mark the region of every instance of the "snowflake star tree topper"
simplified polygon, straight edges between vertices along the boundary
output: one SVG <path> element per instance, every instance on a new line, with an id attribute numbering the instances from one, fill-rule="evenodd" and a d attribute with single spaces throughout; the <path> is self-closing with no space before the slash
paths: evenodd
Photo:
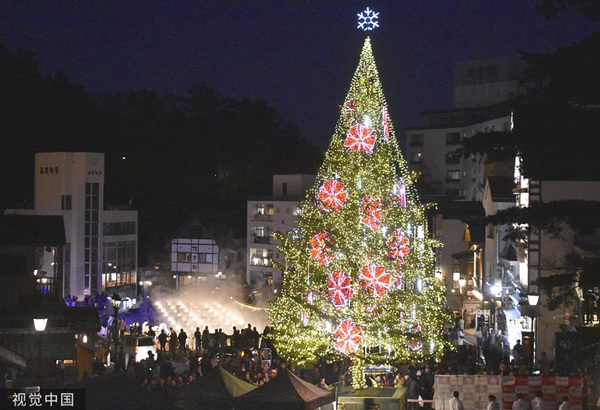
<path id="1" fill-rule="evenodd" d="M 377 21 L 379 13 L 374 11 L 367 7 L 365 11 L 357 14 L 358 18 L 358 24 L 357 28 L 366 31 L 370 31 L 375 28 L 379 27 L 379 22 Z"/>

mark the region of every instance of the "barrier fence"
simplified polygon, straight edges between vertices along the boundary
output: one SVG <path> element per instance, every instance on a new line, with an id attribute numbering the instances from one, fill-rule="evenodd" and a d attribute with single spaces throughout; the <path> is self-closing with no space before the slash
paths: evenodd
<path id="1" fill-rule="evenodd" d="M 531 402 L 536 392 L 541 391 L 543 395 L 543 405 L 545 410 L 553 410 L 559 407 L 563 396 L 569 396 L 570 410 L 582 410 L 582 397 L 583 377 L 575 377 L 536 376 L 526 377 L 510 377 L 479 375 L 466 375 L 462 376 L 450 375 L 436 375 L 434 400 L 436 409 L 449 409 L 449 401 L 453 396 L 453 391 L 458 391 L 466 409 L 485 409 L 488 403 L 488 395 L 493 394 L 506 410 L 512 409 L 512 405 L 516 399 L 518 393 L 522 393 L 525 400 Z"/>

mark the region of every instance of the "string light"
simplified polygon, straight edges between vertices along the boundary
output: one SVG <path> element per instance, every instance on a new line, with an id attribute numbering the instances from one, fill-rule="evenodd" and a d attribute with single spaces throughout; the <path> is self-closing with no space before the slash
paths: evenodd
<path id="1" fill-rule="evenodd" d="M 269 313 L 274 330 L 273 336 L 278 352 L 299 367 L 312 366 L 323 356 L 336 355 L 350 357 L 354 388 L 364 387 L 364 364 L 394 364 L 433 357 L 438 359 L 448 344 L 443 335 L 443 325 L 450 320 L 444 307 L 445 289 L 440 281 L 435 280 L 435 248 L 441 244 L 426 234 L 425 207 L 419 201 L 406 162 L 401 155 L 389 116 L 370 45 L 367 38 L 331 143 L 317 177 L 317 184 L 307 192 L 306 200 L 299 204 L 298 229 L 289 235 L 276 235 L 281 244 L 279 248 L 285 259 L 282 294 L 272 303 Z M 354 333 L 350 344 L 340 338 L 350 330 Z M 324 183 L 333 177 L 338 181 L 343 181 L 343 187 L 332 182 L 325 188 Z M 334 333 L 345 322 L 344 332 Z M 308 292 L 314 292 L 310 304 L 307 299 Z M 334 271 L 343 272 L 347 279 L 338 274 L 331 276 Z M 392 239 L 385 234 L 389 231 L 395 233 Z"/>

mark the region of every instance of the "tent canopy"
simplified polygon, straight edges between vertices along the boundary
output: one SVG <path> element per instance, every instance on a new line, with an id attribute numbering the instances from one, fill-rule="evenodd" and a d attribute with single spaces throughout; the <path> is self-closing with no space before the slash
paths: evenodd
<path id="1" fill-rule="evenodd" d="M 258 387 L 246 382 L 236 377 L 221 367 L 217 366 L 206 373 L 196 381 L 179 389 L 176 394 L 174 401 L 175 406 L 180 409 L 190 410 L 195 409 L 227 409 L 232 407 L 233 399 L 249 392 Z"/>
<path id="2" fill-rule="evenodd" d="M 271 410 L 312 410 L 329 403 L 335 400 L 333 391 L 325 390 L 309 383 L 299 378 L 287 370 L 276 377 L 267 383 L 248 393 L 235 399 L 234 401 L 236 410 L 250 410 L 254 409 Z"/>

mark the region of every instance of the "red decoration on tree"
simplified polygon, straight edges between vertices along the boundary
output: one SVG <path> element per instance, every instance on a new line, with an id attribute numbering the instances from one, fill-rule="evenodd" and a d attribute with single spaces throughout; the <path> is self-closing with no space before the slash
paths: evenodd
<path id="1" fill-rule="evenodd" d="M 380 225 L 382 217 L 381 202 L 374 197 L 370 195 L 365 195 L 362 199 L 360 206 L 361 222 L 365 225 L 369 227 L 374 230 L 378 229 Z"/>
<path id="2" fill-rule="evenodd" d="M 402 230 L 399 228 L 394 231 L 392 236 L 390 240 L 386 242 L 388 249 L 387 254 L 390 259 L 395 260 L 398 264 L 402 265 L 405 261 L 406 256 L 410 253 L 410 248 L 408 247 L 409 239 L 404 235 Z"/>
<path id="3" fill-rule="evenodd" d="M 339 324 L 334 333 L 335 341 L 334 348 L 338 351 L 345 355 L 350 355 L 356 353 L 362 340 L 362 329 L 350 319 L 345 319 Z"/>
<path id="4" fill-rule="evenodd" d="M 402 289 L 402 280 L 403 274 L 394 269 L 392 271 L 392 282 L 393 286 L 397 289 Z"/>
<path id="5" fill-rule="evenodd" d="M 413 338 L 414 339 L 411 339 L 408 346 L 410 350 L 414 352 L 420 350 L 423 346 L 422 342 L 418 340 Z"/>
<path id="6" fill-rule="evenodd" d="M 320 203 L 319 204 L 320 209 L 329 212 L 335 212 L 341 210 L 348 194 L 344 189 L 346 185 L 332 178 L 324 182 L 319 189 L 318 199 Z"/>
<path id="7" fill-rule="evenodd" d="M 374 298 L 378 298 L 384 296 L 389 291 L 391 286 L 392 278 L 390 274 L 386 272 L 385 267 L 377 264 L 369 264 L 361 267 L 361 272 L 359 276 L 361 288 L 372 290 Z"/>
<path id="8" fill-rule="evenodd" d="M 390 132 L 390 128 L 388 115 L 386 105 L 385 107 L 384 105 L 382 114 L 383 130 L 384 140 L 387 141 L 389 140 Z"/>
<path id="9" fill-rule="evenodd" d="M 323 231 L 321 231 L 314 236 L 309 242 L 309 252 L 313 259 L 320 262 L 322 266 L 326 267 L 337 257 L 330 247 L 334 245 L 328 233 Z"/>
<path id="10" fill-rule="evenodd" d="M 359 123 L 350 128 L 344 143 L 344 147 L 347 147 L 349 151 L 361 152 L 368 155 L 372 154 L 376 139 L 376 135 L 373 134 L 373 129 L 365 126 Z"/>
<path id="11" fill-rule="evenodd" d="M 344 107 L 346 111 L 352 112 L 356 111 L 357 108 L 354 101 L 353 100 L 349 100 L 344 103 Z"/>
<path id="12" fill-rule="evenodd" d="M 328 276 L 329 288 L 329 293 L 332 302 L 335 306 L 340 307 L 346 306 L 350 298 L 354 292 L 350 284 L 350 279 L 345 273 L 340 270 L 335 270 Z"/>
<path id="13" fill-rule="evenodd" d="M 308 312 L 303 312 L 302 315 L 302 322 L 303 326 L 307 326 L 309 322 L 309 316 Z"/>
<path id="14" fill-rule="evenodd" d="M 396 202 L 402 206 L 402 207 L 406 208 L 406 189 L 405 185 L 402 180 L 401 178 L 399 182 L 395 184 L 394 189 L 394 193 L 396 200 Z"/>

